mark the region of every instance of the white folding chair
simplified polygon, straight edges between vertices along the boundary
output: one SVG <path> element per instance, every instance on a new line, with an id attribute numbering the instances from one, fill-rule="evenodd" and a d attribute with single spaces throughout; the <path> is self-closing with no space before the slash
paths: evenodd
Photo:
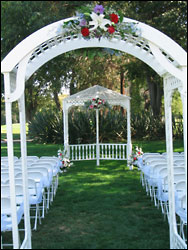
<path id="1" fill-rule="evenodd" d="M 42 218 L 44 218 L 45 211 L 45 207 L 47 211 L 46 204 L 46 198 L 44 190 L 44 177 L 42 173 L 36 171 L 34 172 L 28 172 L 27 175 L 28 175 L 28 179 L 31 179 L 35 181 L 37 190 L 37 194 L 41 196 L 40 197 L 42 196 L 42 201 L 40 198 L 40 202 L 42 202 Z M 15 176 L 15 179 L 22 179 L 22 173 L 20 173 Z M 38 197 L 38 201 L 39 203 L 39 199 Z"/>
<path id="2" fill-rule="evenodd" d="M 1 197 L 1 232 L 7 231 L 11 231 L 12 229 L 12 225 L 11 210 L 10 197 Z M 19 224 L 24 213 L 23 202 L 21 205 L 17 206 L 16 205 L 17 211 L 17 223 L 19 226 Z M 2 246 L 13 246 L 13 244 L 2 244 Z"/>
<path id="3" fill-rule="evenodd" d="M 50 182 L 48 170 L 46 168 L 38 166 L 39 167 L 35 167 L 31 166 L 27 168 L 28 172 L 40 172 L 43 176 L 42 181 L 43 179 L 43 186 L 45 190 L 46 188 L 46 192 L 47 196 L 46 199 L 47 207 L 45 208 L 49 209 L 50 197 L 50 187 L 51 183 Z M 46 211 L 47 213 L 47 210 Z"/>
<path id="4" fill-rule="evenodd" d="M 48 160 L 44 158 L 41 157 L 36 163 L 42 163 L 46 164 L 47 163 L 52 165 L 53 167 L 53 192 L 54 192 L 53 196 L 55 196 L 58 186 L 59 171 L 60 169 L 58 165 L 59 161 L 60 160 L 55 157 L 51 158 L 48 159 Z"/>
<path id="5" fill-rule="evenodd" d="M 156 199 L 156 195 L 158 184 L 159 178 L 161 178 L 161 174 L 160 176 L 159 171 L 162 169 L 166 169 L 167 167 L 167 165 L 163 163 L 162 165 L 162 163 L 158 163 L 158 164 L 151 166 L 151 169 L 150 174 L 147 179 L 149 192 L 152 200 L 153 198 L 154 200 L 155 207 L 157 204 Z"/>
<path id="6" fill-rule="evenodd" d="M 179 205 L 176 209 L 176 214 L 179 216 L 180 220 L 180 235 L 183 239 L 186 243 L 187 241 L 187 236 L 186 238 L 187 234 L 184 231 L 185 225 L 187 228 L 187 207 L 186 198 L 186 194 L 185 194 L 181 197 L 180 202 L 180 207 Z"/>
<path id="7" fill-rule="evenodd" d="M 29 195 L 30 195 L 29 200 L 30 204 L 30 208 L 32 211 L 32 207 L 34 204 L 35 213 L 35 217 L 32 216 L 30 217 L 35 219 L 33 230 L 37 230 L 37 221 L 39 218 L 39 224 L 41 224 L 41 220 L 40 209 L 39 205 L 42 201 L 43 194 L 41 190 L 39 189 L 37 189 L 37 185 L 35 181 L 36 180 L 31 179 L 28 179 L 28 183 Z"/>
<path id="8" fill-rule="evenodd" d="M 53 176 L 54 163 L 51 163 L 47 161 L 39 161 L 41 160 L 37 161 L 36 163 L 30 164 L 32 165 L 28 168 L 32 168 L 31 169 L 40 167 L 44 168 L 48 170 L 49 177 L 50 187 L 50 195 L 49 199 L 51 203 L 53 201 L 54 191 L 54 183 L 53 179 L 54 175 Z"/>

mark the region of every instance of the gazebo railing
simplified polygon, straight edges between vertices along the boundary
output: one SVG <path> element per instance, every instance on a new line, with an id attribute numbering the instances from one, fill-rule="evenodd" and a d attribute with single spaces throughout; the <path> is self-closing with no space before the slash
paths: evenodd
<path id="1" fill-rule="evenodd" d="M 99 155 L 99 159 L 112 160 L 127 160 L 127 144 L 123 144 L 99 143 L 100 154 Z M 96 144 L 80 144 L 76 145 L 69 145 L 70 152 L 69 150 L 70 159 L 71 161 L 86 160 L 95 160 L 97 159 L 96 150 Z"/>

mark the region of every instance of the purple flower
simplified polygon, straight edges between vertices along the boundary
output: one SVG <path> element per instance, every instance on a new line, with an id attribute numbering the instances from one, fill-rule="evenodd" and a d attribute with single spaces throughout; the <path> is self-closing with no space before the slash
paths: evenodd
<path id="1" fill-rule="evenodd" d="M 84 19 L 83 18 L 80 22 L 80 26 L 83 27 L 81 26 L 86 26 L 87 25 L 87 21 Z"/>
<path id="2" fill-rule="evenodd" d="M 94 12 L 97 13 L 103 14 L 104 10 L 104 7 L 101 5 L 96 5 L 94 9 Z"/>

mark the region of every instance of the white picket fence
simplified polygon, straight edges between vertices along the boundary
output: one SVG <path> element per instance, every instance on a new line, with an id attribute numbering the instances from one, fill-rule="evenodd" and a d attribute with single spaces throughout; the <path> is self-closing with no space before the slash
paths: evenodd
<path id="1" fill-rule="evenodd" d="M 99 159 L 112 160 L 126 160 L 127 158 L 127 144 L 115 144 L 105 143 L 101 143 L 99 144 L 100 152 Z M 69 149 L 70 159 L 71 161 L 86 160 L 96 160 L 97 156 L 96 155 L 96 144 L 81 144 L 77 145 L 69 145 Z"/>

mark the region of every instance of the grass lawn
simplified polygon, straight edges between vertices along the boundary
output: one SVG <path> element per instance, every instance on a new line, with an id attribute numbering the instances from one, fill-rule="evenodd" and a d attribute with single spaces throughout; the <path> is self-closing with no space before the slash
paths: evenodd
<path id="1" fill-rule="evenodd" d="M 28 155 L 46 156 L 47 155 L 52 156 L 57 155 L 57 151 L 59 148 L 63 148 L 63 145 L 47 144 L 39 144 L 31 142 L 27 142 L 27 149 Z M 165 140 L 161 140 L 159 141 L 132 141 L 133 146 L 136 145 L 142 148 L 144 152 L 157 152 L 161 153 L 166 151 L 166 144 Z M 16 140 L 20 139 L 20 125 L 18 124 L 13 124 L 13 136 L 14 140 Z M 174 146 L 174 151 L 181 152 L 183 151 L 183 140 L 174 140 L 173 144 Z M 14 142 L 14 155 L 20 157 L 20 143 L 16 142 Z M 5 143 L 1 144 L 1 156 L 7 156 L 7 145 L 8 144 Z M 6 139 L 6 125 L 2 125 L 1 128 L 1 139 L 4 140 Z M 26 128 L 27 138 L 29 138 L 28 131 L 28 124 L 26 124 Z"/>
<path id="2" fill-rule="evenodd" d="M 20 139 L 20 124 L 13 124 L 13 136 L 14 140 L 16 140 Z M 1 125 L 1 140 L 5 140 L 7 136 L 6 135 L 6 125 Z M 26 124 L 26 132 L 28 135 L 28 124 Z"/>
<path id="3" fill-rule="evenodd" d="M 160 210 L 157 209 L 146 194 L 140 183 L 138 170 L 129 171 L 124 162 L 120 161 L 100 161 L 101 165 L 97 168 L 96 161 L 83 161 L 75 163 L 75 166 L 70 168 L 68 172 L 61 175 L 59 179 L 59 186 L 57 194 L 53 203 L 48 213 L 36 232 L 32 231 L 32 245 L 33 249 L 169 249 L 169 234 L 168 223 L 164 221 Z M 57 155 L 57 151 L 63 145 L 57 145 L 51 144 L 45 145 L 28 142 L 27 147 L 28 155 L 35 155 L 39 156 L 46 155 Z M 133 141 L 133 145 L 137 145 L 142 148 L 144 152 L 162 152 L 166 151 L 165 141 Z M 174 141 L 174 151 L 183 151 L 183 140 Z M 1 156 L 7 156 L 7 144 L 1 144 Z M 14 143 L 15 156 L 20 156 L 20 143 Z M 14 130 L 14 136 L 18 137 L 18 131 Z"/>
<path id="4" fill-rule="evenodd" d="M 168 223 L 164 221 L 160 210 L 155 207 L 141 186 L 139 179 L 139 173 L 137 169 L 130 171 L 126 168 L 124 163 L 120 161 L 101 161 L 101 166 L 97 167 L 95 161 L 78 162 L 65 173 L 60 176 L 59 183 L 59 188 L 54 201 L 48 213 L 36 232 L 32 232 L 32 245 L 33 249 L 169 249 L 169 234 Z"/>

